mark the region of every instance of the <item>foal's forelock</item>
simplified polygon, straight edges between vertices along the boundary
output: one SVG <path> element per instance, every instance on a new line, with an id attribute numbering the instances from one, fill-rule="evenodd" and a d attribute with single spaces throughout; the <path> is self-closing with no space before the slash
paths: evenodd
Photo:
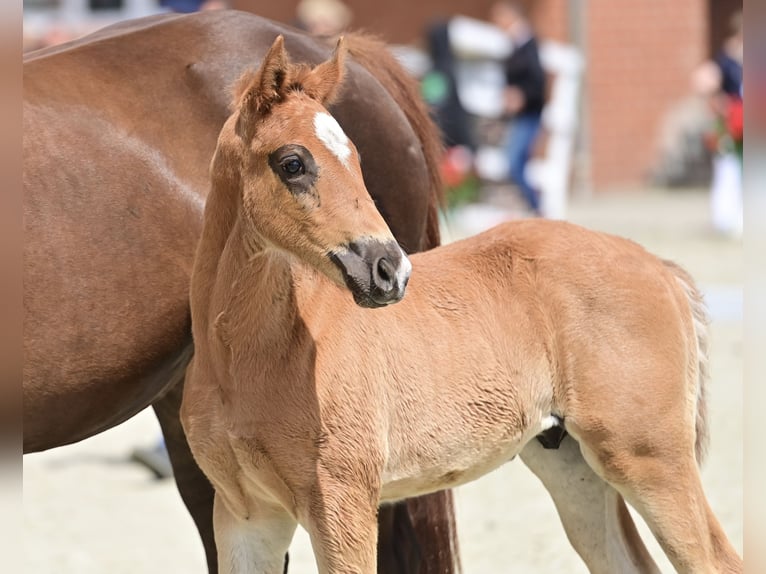
<path id="1" fill-rule="evenodd" d="M 295 64 L 290 61 L 284 46 L 284 38 L 280 35 L 276 39 L 264 58 L 260 68 L 255 72 L 247 72 L 236 82 L 233 92 L 234 97 L 233 108 L 239 111 L 241 127 L 246 127 L 244 131 L 252 134 L 253 123 L 269 114 L 274 106 L 286 100 L 292 93 L 301 92 L 325 107 L 329 106 L 338 95 L 345 73 L 345 58 L 347 49 L 341 36 L 330 59 L 312 68 L 304 64 Z"/>

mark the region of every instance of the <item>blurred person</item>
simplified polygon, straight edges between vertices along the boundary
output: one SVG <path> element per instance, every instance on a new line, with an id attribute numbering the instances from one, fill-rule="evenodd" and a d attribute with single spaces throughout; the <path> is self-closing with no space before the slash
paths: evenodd
<path id="1" fill-rule="evenodd" d="M 541 216 L 539 191 L 532 186 L 525 174 L 525 169 L 540 131 L 542 114 L 545 98 L 545 73 L 540 62 L 538 44 L 536 37 L 523 7 L 515 2 L 501 0 L 492 5 L 490 13 L 490 20 L 509 36 L 513 45 L 513 50 L 503 63 L 506 82 L 504 93 L 504 109 L 506 114 L 512 118 L 506 149 L 510 178 L 520 189 L 524 198 L 535 215 Z"/>
<path id="2" fill-rule="evenodd" d="M 702 64 L 695 73 L 694 82 L 696 90 L 708 99 L 714 118 L 714 127 L 709 135 L 707 143 L 713 153 L 713 167 L 710 204 L 712 225 L 717 232 L 740 237 L 743 228 L 742 191 L 743 123 L 743 38 L 742 15 L 739 11 L 731 19 L 731 35 L 725 40 L 721 49 L 712 60 Z"/>
<path id="3" fill-rule="evenodd" d="M 468 115 L 459 98 L 457 87 L 456 68 L 456 57 L 451 44 L 449 30 L 449 21 L 438 21 L 429 25 L 426 30 L 426 36 L 431 67 L 421 80 L 421 94 L 432 111 L 433 117 L 442 134 L 442 139 L 446 149 L 441 161 L 441 172 L 449 207 L 469 202 L 475 198 L 477 189 L 473 170 L 474 154 L 476 149 Z"/>
<path id="4" fill-rule="evenodd" d="M 229 6 L 227 0 L 207 0 L 202 3 L 200 10 L 202 11 L 211 10 L 218 10 L 227 9 Z"/>
<path id="5" fill-rule="evenodd" d="M 428 50 L 432 66 L 422 79 L 422 87 L 423 97 L 433 110 L 436 122 L 442 132 L 445 145 L 449 148 L 459 146 L 470 153 L 476 149 L 470 129 L 467 113 L 460 101 L 457 89 L 456 69 L 457 65 L 455 55 L 451 45 L 449 33 L 449 21 L 432 23 L 426 30 Z"/>
<path id="6" fill-rule="evenodd" d="M 341 0 L 301 0 L 296 7 L 297 26 L 313 35 L 320 36 L 334 36 L 345 30 L 352 20 L 352 13 L 349 7 Z"/>
<path id="7" fill-rule="evenodd" d="M 743 34 L 742 12 L 737 12 L 732 16 L 730 24 L 731 35 L 725 40 L 721 49 L 716 56 L 715 61 L 721 72 L 721 82 L 720 86 L 721 92 L 729 97 L 741 100 L 742 94 L 743 66 L 743 53 L 744 49 Z"/>
<path id="8" fill-rule="evenodd" d="M 198 11 L 218 9 L 224 9 L 228 7 L 226 0 L 160 0 L 159 5 L 174 12 L 183 13 L 189 13 Z"/>

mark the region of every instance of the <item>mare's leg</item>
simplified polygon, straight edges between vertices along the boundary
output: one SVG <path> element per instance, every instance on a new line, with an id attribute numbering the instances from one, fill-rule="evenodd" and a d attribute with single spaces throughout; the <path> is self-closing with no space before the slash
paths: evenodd
<path id="1" fill-rule="evenodd" d="M 409 570 L 397 570 L 398 573 L 411 572 L 421 574 L 454 574 L 459 571 L 458 547 L 453 500 L 453 494 L 451 490 L 445 490 L 409 499 L 406 502 L 418 545 L 419 568 Z M 397 544 L 401 546 L 404 535 L 397 538 Z"/>
<path id="2" fill-rule="evenodd" d="M 283 574 L 285 563 L 285 556 L 298 524 L 292 516 L 281 507 L 261 501 L 249 500 L 248 516 L 239 516 L 228 508 L 221 496 L 217 494 L 215 498 L 213 518 L 218 555 L 218 563 L 221 574 Z"/>
<path id="3" fill-rule="evenodd" d="M 160 424 L 173 469 L 175 481 L 183 502 L 193 519 L 203 542 L 209 574 L 218 573 L 217 556 L 213 528 L 213 511 L 214 489 L 193 458 L 180 419 L 180 408 L 183 392 L 183 380 L 171 389 L 164 397 L 152 404 Z"/>
<path id="4" fill-rule="evenodd" d="M 378 515 L 378 526 L 379 532 L 377 554 L 377 574 L 418 574 L 421 561 L 419 542 L 408 511 L 407 501 L 380 507 Z"/>
<path id="5" fill-rule="evenodd" d="M 570 436 L 566 436 L 557 450 L 544 448 L 537 440 L 531 440 L 520 454 L 521 459 L 541 481 L 551 496 L 570 542 L 593 574 L 612 574 L 616 572 L 623 574 L 652 574 L 660 572 L 640 538 L 622 497 L 609 485 L 596 475 L 584 460 L 577 442 Z"/>
<path id="6" fill-rule="evenodd" d="M 405 501 L 380 507 L 378 517 L 379 533 L 378 540 L 378 574 L 453 574 L 458 571 L 457 564 L 457 544 L 452 491 L 446 490 L 409 499 Z"/>

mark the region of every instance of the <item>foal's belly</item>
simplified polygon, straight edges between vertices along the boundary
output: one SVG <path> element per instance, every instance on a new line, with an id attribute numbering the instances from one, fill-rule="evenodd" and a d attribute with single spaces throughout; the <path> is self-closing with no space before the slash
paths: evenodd
<path id="1" fill-rule="evenodd" d="M 474 480 L 492 471 L 512 459 L 523 450 L 524 446 L 537 435 L 555 424 L 555 419 L 545 412 L 536 412 L 526 428 L 508 429 L 500 425 L 483 435 L 446 436 L 448 440 L 441 443 L 434 437 L 423 447 L 400 456 L 395 452 L 391 453 L 383 472 L 382 481 L 381 502 L 390 502 L 458 486 Z"/>

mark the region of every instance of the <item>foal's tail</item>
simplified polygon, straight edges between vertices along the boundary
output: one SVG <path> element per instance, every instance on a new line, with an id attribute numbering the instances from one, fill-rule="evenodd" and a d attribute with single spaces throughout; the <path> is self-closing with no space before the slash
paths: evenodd
<path id="1" fill-rule="evenodd" d="M 443 153 L 443 145 L 440 131 L 433 120 L 427 106 L 421 97 L 418 83 L 398 62 L 389 51 L 385 43 L 373 36 L 357 32 L 344 35 L 350 53 L 356 61 L 365 67 L 382 85 L 401 109 L 421 143 L 423 153 L 429 176 L 430 194 L 427 227 L 427 248 L 432 248 L 440 244 L 438 211 L 444 202 L 444 189 L 441 176 L 440 164 Z"/>
<path id="2" fill-rule="evenodd" d="M 682 268 L 673 262 L 665 260 L 664 264 L 673 274 L 685 293 L 691 309 L 696 340 L 697 351 L 696 396 L 696 438 L 695 451 L 698 464 L 702 464 L 707 451 L 709 440 L 709 433 L 707 417 L 707 393 L 706 388 L 709 377 L 709 321 L 704 301 L 691 276 Z"/>

